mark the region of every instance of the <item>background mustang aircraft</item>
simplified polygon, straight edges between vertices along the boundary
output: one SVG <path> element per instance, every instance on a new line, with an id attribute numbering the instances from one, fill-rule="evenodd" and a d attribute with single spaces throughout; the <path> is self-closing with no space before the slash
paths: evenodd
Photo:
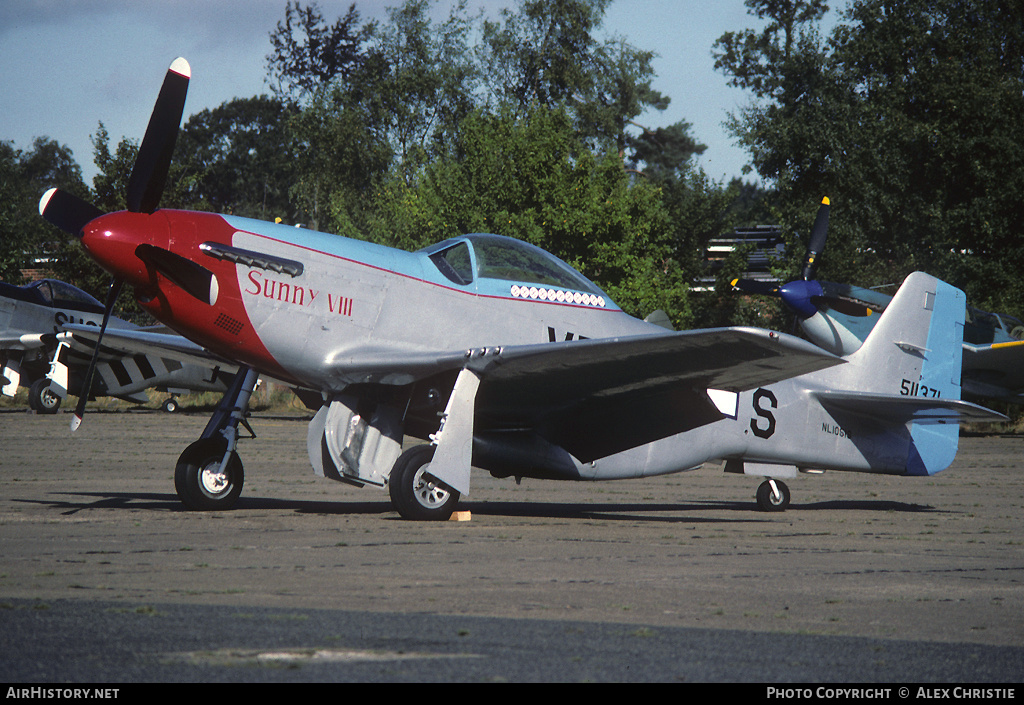
<path id="1" fill-rule="evenodd" d="M 102 324 L 104 306 L 92 296 L 74 286 L 58 280 L 45 279 L 20 287 L 0 282 L 0 356 L 3 360 L 2 394 L 13 397 L 20 385 L 28 388 L 30 408 L 41 413 L 56 413 L 68 390 L 80 393 L 95 345 L 94 340 L 76 341 L 66 327 L 76 325 L 97 328 Z M 225 391 L 236 369 L 226 364 L 221 371 L 204 359 L 201 365 L 183 364 L 176 358 L 133 351 L 128 353 L 107 348 L 99 356 L 90 396 L 111 396 L 138 403 L 148 403 L 149 397 L 143 390 L 155 388 L 170 392 L 172 396 L 164 402 L 164 409 L 173 410 L 177 404 L 173 395 L 191 391 Z M 143 330 L 126 321 L 111 316 L 108 325 L 121 330 Z"/>
<path id="2" fill-rule="evenodd" d="M 801 330 L 808 339 L 828 351 L 844 356 L 856 351 L 879 320 L 879 315 L 892 302 L 892 297 L 871 289 L 816 280 L 817 260 L 824 248 L 827 234 L 829 203 L 827 197 L 821 205 L 811 233 L 811 238 L 800 279 L 780 285 L 756 280 L 737 279 L 732 282 L 734 287 L 747 293 L 776 296 L 794 313 Z M 975 400 L 996 400 L 1018 404 L 1024 402 L 1024 322 L 1004 314 L 992 314 L 967 305 L 963 349 L 962 391 L 965 398 Z"/>
<path id="3" fill-rule="evenodd" d="M 170 66 L 129 182 L 126 211 L 107 214 L 71 195 L 52 188 L 39 202 L 44 218 L 72 234 L 113 277 L 112 292 L 128 282 L 144 309 L 210 353 L 239 363 L 239 374 L 200 437 L 179 456 L 175 474 L 177 492 L 189 508 L 230 508 L 242 489 L 244 471 L 235 446 L 253 385 L 261 373 L 322 393 L 323 404 L 310 423 L 306 447 L 317 474 L 357 485 L 387 486 L 397 511 L 406 518 L 445 519 L 470 489 L 470 464 L 496 475 L 572 480 L 602 480 L 656 475 L 694 468 L 709 460 L 726 460 L 726 470 L 769 477 L 758 493 L 763 508 L 786 507 L 790 493 L 778 479 L 802 470 L 829 469 L 919 475 L 940 471 L 954 459 L 960 418 L 1001 419 L 998 415 L 958 399 L 964 294 L 923 273 L 909 278 L 864 346 L 845 360 L 793 336 L 744 327 L 675 333 L 626 315 L 593 283 L 545 251 L 507 237 L 479 234 L 456 238 L 413 253 L 300 229 L 224 215 L 157 209 L 185 100 L 190 68 L 181 58 Z M 431 441 L 401 451 L 404 434 Z M 134 333 L 117 329 L 107 334 L 130 340 Z"/>

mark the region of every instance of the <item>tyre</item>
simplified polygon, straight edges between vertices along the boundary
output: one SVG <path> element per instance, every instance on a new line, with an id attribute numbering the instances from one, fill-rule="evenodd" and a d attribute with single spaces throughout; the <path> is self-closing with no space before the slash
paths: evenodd
<path id="1" fill-rule="evenodd" d="M 774 492 L 771 483 L 767 481 L 763 482 L 758 488 L 756 495 L 757 503 L 761 510 L 769 512 L 779 512 L 783 511 L 788 507 L 791 497 L 789 488 L 785 483 L 775 480 L 774 483 L 778 489 L 778 497 Z"/>
<path id="2" fill-rule="evenodd" d="M 444 485 L 429 473 L 429 466 L 434 453 L 434 446 L 420 445 L 409 449 L 400 456 L 393 467 L 389 477 L 388 487 L 393 506 L 403 518 L 410 520 L 427 521 L 447 521 L 451 516 L 460 499 L 460 494 Z"/>
<path id="3" fill-rule="evenodd" d="M 172 397 L 165 400 L 161 406 L 162 410 L 169 413 L 174 413 L 179 409 L 179 405 L 177 401 Z"/>
<path id="4" fill-rule="evenodd" d="M 175 487 L 178 495 L 187 508 L 202 511 L 231 509 L 235 504 L 242 491 L 244 476 L 242 463 L 236 452 L 232 451 L 224 472 L 220 472 L 220 466 L 223 460 L 226 448 L 226 440 L 210 438 L 198 440 L 186 448 L 179 458 L 175 470 Z"/>
<path id="5" fill-rule="evenodd" d="M 59 396 L 52 392 L 49 387 L 50 383 L 47 378 L 41 378 L 32 383 L 29 389 L 29 404 L 31 409 L 41 414 L 56 414 L 60 407 L 62 400 Z"/>

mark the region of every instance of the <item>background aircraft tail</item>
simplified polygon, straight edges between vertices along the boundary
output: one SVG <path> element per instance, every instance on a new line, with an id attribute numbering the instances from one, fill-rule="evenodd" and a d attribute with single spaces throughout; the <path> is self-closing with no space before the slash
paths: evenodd
<path id="1" fill-rule="evenodd" d="M 929 275 L 918 272 L 908 277 L 860 349 L 847 357 L 848 363 L 830 371 L 829 390 L 818 391 L 817 398 L 837 419 L 850 414 L 877 423 L 908 425 L 909 439 L 905 471 L 911 475 L 930 475 L 948 467 L 955 457 L 958 445 L 959 421 L 970 419 L 993 421 L 1003 417 L 980 407 L 960 400 L 963 336 L 966 300 L 962 291 Z"/>

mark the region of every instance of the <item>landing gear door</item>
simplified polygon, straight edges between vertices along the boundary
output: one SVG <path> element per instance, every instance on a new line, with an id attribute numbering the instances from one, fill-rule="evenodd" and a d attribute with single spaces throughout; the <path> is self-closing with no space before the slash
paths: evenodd
<path id="1" fill-rule="evenodd" d="M 307 447 L 310 461 L 317 475 L 361 486 L 367 484 L 384 486 L 395 462 L 401 453 L 402 431 L 402 413 L 399 409 L 385 405 L 375 405 L 372 409 L 361 408 L 360 400 L 351 396 L 342 395 L 334 398 L 319 410 L 310 423 L 307 436 Z"/>

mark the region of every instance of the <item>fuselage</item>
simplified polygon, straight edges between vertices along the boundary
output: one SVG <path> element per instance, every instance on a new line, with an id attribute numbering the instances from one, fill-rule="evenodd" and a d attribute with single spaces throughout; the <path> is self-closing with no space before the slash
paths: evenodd
<path id="1" fill-rule="evenodd" d="M 661 333 L 665 330 L 626 314 L 592 283 L 549 254 L 515 240 L 486 234 L 457 238 L 416 253 L 284 225 L 207 213 L 161 210 L 151 215 L 120 213 L 106 215 L 89 224 L 82 242 L 105 268 L 134 286 L 141 305 L 160 321 L 210 350 L 285 380 L 317 389 L 338 390 L 361 379 L 346 376 L 346 359 L 398 352 L 447 351 L 492 346 Z M 169 250 L 209 269 L 216 279 L 216 300 L 213 305 L 198 300 L 147 266 L 136 253 L 141 231 L 148 244 Z"/>

